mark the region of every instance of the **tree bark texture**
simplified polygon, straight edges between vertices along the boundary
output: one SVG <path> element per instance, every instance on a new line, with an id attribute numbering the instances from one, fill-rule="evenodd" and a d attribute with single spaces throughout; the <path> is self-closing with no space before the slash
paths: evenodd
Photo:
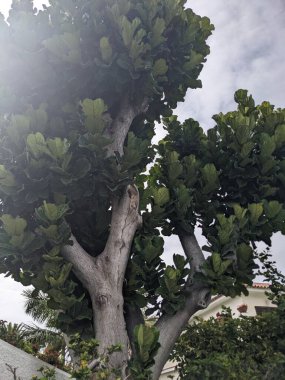
<path id="1" fill-rule="evenodd" d="M 73 246 L 65 246 L 63 250 L 63 255 L 68 261 L 72 263 L 74 272 L 88 291 L 91 298 L 93 311 L 95 335 L 100 344 L 98 350 L 100 354 L 105 355 L 110 346 L 118 344 L 122 345 L 122 350 L 111 354 L 109 364 L 111 368 L 123 369 L 126 365 L 128 360 L 128 352 L 129 342 L 125 320 L 124 312 L 123 283 L 131 246 L 135 233 L 141 222 L 141 217 L 138 212 L 139 202 L 139 193 L 135 186 L 129 185 L 121 198 L 114 198 L 112 206 L 112 214 L 110 234 L 104 250 L 100 255 L 95 258 L 91 257 L 78 243 L 73 236 Z"/>

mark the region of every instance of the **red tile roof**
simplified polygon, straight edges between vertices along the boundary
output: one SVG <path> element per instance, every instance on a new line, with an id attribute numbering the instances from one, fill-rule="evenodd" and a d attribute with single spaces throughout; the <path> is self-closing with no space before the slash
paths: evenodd
<path id="1" fill-rule="evenodd" d="M 260 289 L 265 289 L 269 288 L 270 284 L 268 283 L 256 283 L 258 282 L 254 283 L 253 282 L 252 286 L 248 286 L 251 288 Z M 224 296 L 218 294 L 218 295 L 213 296 L 211 300 L 211 303 Z"/>
<path id="2" fill-rule="evenodd" d="M 250 287 L 257 288 L 269 288 L 270 284 L 268 283 L 252 283 L 254 284 Z"/>

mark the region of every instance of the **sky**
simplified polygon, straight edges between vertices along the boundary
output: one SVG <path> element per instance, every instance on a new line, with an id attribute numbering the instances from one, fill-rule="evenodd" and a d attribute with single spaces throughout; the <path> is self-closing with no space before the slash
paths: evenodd
<path id="1" fill-rule="evenodd" d="M 176 112 L 181 120 L 191 117 L 199 121 L 205 130 L 215 125 L 211 119 L 212 115 L 236 109 L 233 99 L 234 92 L 240 88 L 248 89 L 258 104 L 266 99 L 277 107 L 285 107 L 285 51 L 284 47 L 285 35 L 285 0 L 188 0 L 187 5 L 200 15 L 209 17 L 215 26 L 215 31 L 208 41 L 211 49 L 211 53 L 200 76 L 203 85 L 202 89 L 192 90 L 188 92 L 184 103 L 179 105 Z M 30 317 L 26 316 L 23 309 L 23 300 L 20 294 L 23 288 L 10 279 L 0 277 L 0 319 L 8 320 L 14 322 L 30 322 Z M 285 237 L 279 234 L 275 234 L 271 251 L 279 268 L 285 273 L 285 254 L 283 246 L 285 245 Z M 168 257 L 182 250 L 177 239 L 169 238 L 166 241 L 166 253 Z M 0 11 L 6 15 L 11 3 L 11 0 L 0 0 Z M 198 231 L 198 237 L 201 244 L 203 239 Z M 161 131 L 158 127 L 157 134 L 161 137 Z M 40 1 L 35 1 L 35 5 L 39 7 Z"/>

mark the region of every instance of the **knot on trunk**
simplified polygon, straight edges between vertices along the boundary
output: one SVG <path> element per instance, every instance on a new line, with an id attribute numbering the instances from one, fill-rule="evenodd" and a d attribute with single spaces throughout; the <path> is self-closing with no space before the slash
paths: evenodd
<path id="1" fill-rule="evenodd" d="M 201 288 L 203 289 L 199 290 L 197 297 L 197 305 L 199 309 L 203 309 L 207 308 L 211 300 L 211 290 L 208 288 Z"/>
<path id="2" fill-rule="evenodd" d="M 138 210 L 139 202 L 139 193 L 137 187 L 134 185 L 130 185 L 127 187 L 127 191 L 130 199 L 130 209 L 134 210 Z"/>
<path id="3" fill-rule="evenodd" d="M 101 307 L 106 306 L 109 302 L 111 295 L 106 293 L 97 295 L 96 299 L 96 303 Z"/>

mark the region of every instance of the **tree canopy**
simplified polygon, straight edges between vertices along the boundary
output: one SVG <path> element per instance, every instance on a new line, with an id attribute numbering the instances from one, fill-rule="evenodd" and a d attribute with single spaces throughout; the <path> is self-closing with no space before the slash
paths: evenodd
<path id="1" fill-rule="evenodd" d="M 111 351 L 108 376 L 126 376 L 129 370 L 135 379 L 157 378 L 176 340 L 190 316 L 200 308 L 206 308 L 214 292 L 232 296 L 244 292 L 254 277 L 255 242 L 262 241 L 270 245 L 273 232 L 285 232 L 284 188 L 285 184 L 285 110 L 277 109 L 267 102 L 257 105 L 245 89 L 235 92 L 237 111 L 213 116 L 216 123 L 206 134 L 196 121 L 189 119 L 182 123 L 172 114 L 177 103 L 184 100 L 187 89 L 201 87 L 199 76 L 210 50 L 206 41 L 214 29 L 208 18 L 199 16 L 185 6 L 186 0 L 50 0 L 50 5 L 37 13 L 30 0 L 18 0 L 13 2 L 8 20 L 0 19 L 0 42 L 5 42 L 5 50 L 0 50 L 0 195 L 1 199 L 0 270 L 25 285 L 31 285 L 48 295 L 48 306 L 57 311 L 57 326 L 68 335 L 79 333 L 82 339 L 94 337 L 99 341 L 99 355 L 120 344 L 122 349 Z M 163 236 L 179 235 L 184 255 L 173 254 L 174 265 L 165 265 L 162 255 L 164 250 Z M 163 123 L 167 135 L 156 145 L 152 144 L 155 122 Z M 208 244 L 201 249 L 195 237 L 196 227 L 201 227 Z M 145 315 L 157 315 L 156 327 L 145 326 L 143 312 L 146 308 Z"/>

